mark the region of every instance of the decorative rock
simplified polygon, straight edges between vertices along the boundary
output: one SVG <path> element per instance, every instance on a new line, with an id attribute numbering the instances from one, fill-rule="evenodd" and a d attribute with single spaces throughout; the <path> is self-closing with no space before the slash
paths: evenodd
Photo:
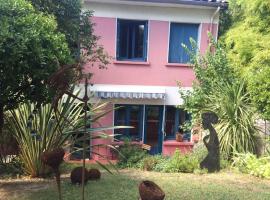
<path id="1" fill-rule="evenodd" d="M 216 114 L 212 112 L 207 112 L 209 113 L 203 113 L 202 116 L 202 124 L 204 129 L 209 129 L 210 134 L 204 137 L 203 140 L 204 143 L 208 151 L 208 155 L 205 158 L 200 164 L 201 169 L 205 168 L 208 169 L 208 172 L 212 172 L 219 171 L 220 169 L 220 157 L 219 144 L 219 140 L 216 132 L 212 124 L 216 124 L 218 122 L 218 118 Z"/>
<path id="2" fill-rule="evenodd" d="M 151 181 L 144 181 L 140 183 L 139 188 L 139 192 L 141 199 L 142 200 L 163 200 L 165 198 L 165 194 L 160 187 L 153 182 Z"/>
<path id="3" fill-rule="evenodd" d="M 72 184 L 82 184 L 82 173 L 83 167 L 77 167 L 73 169 L 70 176 Z M 87 183 L 88 179 L 88 173 L 87 169 L 83 169 L 85 170 L 85 175 L 84 182 Z"/>
<path id="4" fill-rule="evenodd" d="M 91 168 L 88 172 L 88 180 L 99 180 L 101 176 L 101 174 L 99 170 L 94 168 L 92 170 Z"/>

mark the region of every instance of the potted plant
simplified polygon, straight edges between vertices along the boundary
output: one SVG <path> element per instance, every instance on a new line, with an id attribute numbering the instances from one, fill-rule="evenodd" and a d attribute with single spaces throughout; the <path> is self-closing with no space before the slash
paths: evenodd
<path id="1" fill-rule="evenodd" d="M 186 121 L 183 123 L 184 124 L 180 126 L 184 133 L 183 137 L 183 141 L 190 141 L 191 135 L 191 129 L 192 125 L 190 121 Z"/>
<path id="2" fill-rule="evenodd" d="M 176 137 L 176 141 L 179 142 L 183 142 L 184 134 L 184 132 L 182 128 L 178 128 L 178 133 L 177 131 L 175 135 Z"/>

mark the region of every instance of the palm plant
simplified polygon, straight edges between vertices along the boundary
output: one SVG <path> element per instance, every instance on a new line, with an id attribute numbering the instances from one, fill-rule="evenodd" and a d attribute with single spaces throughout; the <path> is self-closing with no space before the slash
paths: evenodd
<path id="1" fill-rule="evenodd" d="M 19 146 L 20 152 L 20 157 L 24 165 L 25 172 L 33 177 L 43 176 L 46 170 L 41 161 L 41 156 L 42 152 L 52 150 L 59 147 L 62 147 L 66 141 L 70 138 L 70 134 L 63 134 L 71 130 L 78 124 L 81 117 L 82 107 L 79 103 L 75 104 L 75 98 L 68 97 L 59 101 L 56 113 L 51 104 L 47 104 L 41 105 L 39 109 L 36 109 L 34 103 L 28 102 L 20 104 L 17 109 L 7 111 L 5 118 L 9 132 L 13 134 Z"/>
<path id="2" fill-rule="evenodd" d="M 215 127 L 219 136 L 220 141 L 220 145 L 221 151 L 227 155 L 228 157 L 232 157 L 233 152 L 240 152 L 242 153 L 247 152 L 256 153 L 256 143 L 259 135 L 259 131 L 255 124 L 256 117 L 255 110 L 250 100 L 249 94 L 246 90 L 245 81 L 241 81 L 241 82 L 222 84 L 222 86 L 217 86 L 216 91 L 212 94 L 208 96 L 206 110 L 215 112 L 219 117 L 219 123 Z"/>

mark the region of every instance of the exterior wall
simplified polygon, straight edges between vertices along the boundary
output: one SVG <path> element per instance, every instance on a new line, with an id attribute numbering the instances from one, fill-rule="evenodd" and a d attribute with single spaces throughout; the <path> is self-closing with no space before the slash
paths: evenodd
<path id="1" fill-rule="evenodd" d="M 92 72 L 94 75 L 92 81 L 94 84 L 135 85 L 162 86 L 177 86 L 177 81 L 180 81 L 183 87 L 191 87 L 192 83 L 195 78 L 193 71 L 188 65 L 168 64 L 169 30 L 169 22 L 150 20 L 149 27 L 148 62 L 137 62 L 115 61 L 115 58 L 111 59 L 111 64 L 108 65 L 106 70 L 102 70 L 88 66 L 87 65 L 87 70 Z M 101 37 L 100 42 L 105 48 L 109 55 L 115 57 L 116 51 L 116 18 L 94 17 L 93 20 L 96 24 L 95 33 Z M 207 23 L 203 23 L 200 27 L 199 36 L 199 44 L 201 52 L 205 52 L 208 45 L 208 40 L 207 31 L 210 30 L 211 24 Z M 217 29 L 217 25 L 214 25 L 213 31 Z"/>
<path id="2" fill-rule="evenodd" d="M 193 142 L 178 142 L 171 140 L 173 141 L 164 141 L 163 144 L 163 148 L 162 155 L 167 156 L 172 156 L 174 153 L 176 149 L 180 149 L 178 150 L 183 154 L 189 153 L 192 149 L 194 144 Z"/>
<path id="3" fill-rule="evenodd" d="M 93 153 L 94 152 L 99 154 L 96 154 L 92 153 L 92 159 L 97 160 L 102 160 L 106 158 L 111 159 L 111 149 L 108 147 L 105 146 L 112 143 L 112 139 L 94 139 L 91 143 Z M 113 112 L 111 112 L 99 120 L 99 123 L 102 124 L 102 127 L 108 127 L 113 126 Z M 104 131 L 105 134 L 112 135 L 113 133 L 113 131 L 109 130 L 110 131 Z M 113 106 L 113 104 L 109 104 L 107 108 L 108 110 L 112 110 Z M 99 124 L 95 124 L 94 127 L 100 127 L 100 125 Z"/>

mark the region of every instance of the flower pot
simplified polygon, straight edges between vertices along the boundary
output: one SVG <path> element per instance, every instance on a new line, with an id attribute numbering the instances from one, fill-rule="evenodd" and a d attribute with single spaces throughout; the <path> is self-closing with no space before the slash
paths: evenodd
<path id="1" fill-rule="evenodd" d="M 153 182 L 151 181 L 144 181 L 140 183 L 139 188 L 139 192 L 141 199 L 142 200 L 163 200 L 165 198 L 165 194 L 160 187 Z"/>
<path id="2" fill-rule="evenodd" d="M 179 142 L 183 142 L 183 135 L 179 133 L 176 133 L 176 141 Z"/>

